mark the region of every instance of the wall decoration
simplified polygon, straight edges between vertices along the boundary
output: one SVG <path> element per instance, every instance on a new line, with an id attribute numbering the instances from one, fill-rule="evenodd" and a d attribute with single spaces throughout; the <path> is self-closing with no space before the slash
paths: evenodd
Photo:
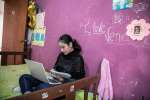
<path id="1" fill-rule="evenodd" d="M 43 46 L 44 46 L 45 39 L 46 27 L 42 27 L 44 28 L 35 28 L 32 34 L 32 45 Z"/>
<path id="2" fill-rule="evenodd" d="M 133 0 L 113 0 L 112 10 L 113 9 L 114 10 L 118 10 L 122 9 L 131 8 L 133 7 Z"/>
<path id="3" fill-rule="evenodd" d="M 141 20 L 134 20 L 131 22 L 132 23 L 127 26 L 127 30 L 126 34 L 133 40 L 143 40 L 144 37 L 149 35 L 150 33 L 150 24 L 149 23 L 145 23 L 147 22 L 143 19 L 139 19 Z"/>
<path id="4" fill-rule="evenodd" d="M 28 11 L 28 27 L 33 30 L 35 28 L 36 22 L 36 10 L 37 8 L 36 7 L 35 0 L 29 0 Z"/>
<path id="5" fill-rule="evenodd" d="M 36 15 L 36 26 L 35 27 L 37 28 L 44 27 L 45 14 L 45 12 L 41 12 L 37 14 Z"/>

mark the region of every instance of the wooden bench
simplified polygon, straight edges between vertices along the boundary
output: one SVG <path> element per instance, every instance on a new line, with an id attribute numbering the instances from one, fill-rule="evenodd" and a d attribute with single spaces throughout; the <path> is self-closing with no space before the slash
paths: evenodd
<path id="1" fill-rule="evenodd" d="M 89 90 L 91 91 L 93 92 L 93 100 L 96 100 L 97 88 L 99 76 L 96 75 L 96 76 L 87 77 L 76 81 L 67 83 L 65 84 L 59 85 L 52 87 L 36 91 L 29 94 L 25 94 L 20 96 L 15 96 L 17 97 L 10 98 L 10 100 L 52 100 L 58 97 L 64 96 L 65 94 L 66 98 L 65 100 L 75 100 L 75 92 L 82 89 L 83 91 L 84 89 L 84 100 L 88 100 L 88 94 Z M 92 85 L 92 89 L 90 90 L 90 88 Z"/>
<path id="2" fill-rule="evenodd" d="M 97 91 L 98 84 L 100 77 L 100 71 L 99 69 L 101 68 L 98 68 L 97 74 L 94 76 L 85 77 L 85 78 L 72 82 L 71 82 L 64 84 L 55 86 L 33 92 L 29 94 L 25 94 L 20 96 L 12 97 L 14 98 L 8 98 L 11 100 L 44 100 L 42 99 L 47 100 L 52 100 L 58 97 L 64 96 L 65 94 L 66 98 L 65 100 L 75 100 L 75 95 L 76 91 L 80 90 L 84 90 L 84 100 L 88 100 L 88 93 L 89 91 L 93 93 L 93 100 L 96 100 L 96 95 L 98 94 Z M 23 61 L 26 55 L 27 57 L 27 53 L 26 52 L 22 52 L 6 51 L 1 51 L 0 54 L 3 58 L 2 59 L 2 65 L 7 65 L 7 58 L 9 55 L 13 55 L 14 57 L 14 65 L 16 61 L 16 55 L 22 55 L 23 57 Z"/>

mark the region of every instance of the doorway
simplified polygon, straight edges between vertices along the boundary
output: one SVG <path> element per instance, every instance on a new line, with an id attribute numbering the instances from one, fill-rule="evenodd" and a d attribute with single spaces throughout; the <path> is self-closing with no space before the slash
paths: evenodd
<path id="1" fill-rule="evenodd" d="M 20 52 L 24 52 L 25 35 L 26 25 L 27 12 L 28 0 L 7 0 L 3 1 L 5 2 L 4 8 L 3 31 L 2 43 L 2 47 L 1 51 L 9 51 Z M 20 55 L 17 55 L 16 58 L 16 62 L 14 63 L 19 64 L 23 63 L 22 58 Z M 8 56 L 7 61 L 8 64 L 13 64 L 14 62 L 14 57 L 12 56 Z"/>

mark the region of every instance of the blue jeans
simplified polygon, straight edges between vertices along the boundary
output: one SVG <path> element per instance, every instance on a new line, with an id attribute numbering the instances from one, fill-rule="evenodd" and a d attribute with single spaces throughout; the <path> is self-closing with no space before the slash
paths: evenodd
<path id="1" fill-rule="evenodd" d="M 27 91 L 32 91 L 30 92 L 34 91 L 46 88 L 50 87 L 51 86 L 47 83 L 45 83 L 35 78 L 28 74 L 25 74 L 21 76 L 19 80 L 19 82 L 22 94 L 23 94 Z"/>

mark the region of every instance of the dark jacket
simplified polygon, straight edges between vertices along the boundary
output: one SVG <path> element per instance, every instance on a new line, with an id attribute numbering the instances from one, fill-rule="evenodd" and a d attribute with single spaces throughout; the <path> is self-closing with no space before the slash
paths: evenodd
<path id="1" fill-rule="evenodd" d="M 63 72 L 71 74 L 72 77 L 71 78 L 75 79 L 79 79 L 84 77 L 85 76 L 84 63 L 83 57 L 80 55 L 81 54 L 75 51 L 72 52 L 67 55 L 62 54 L 64 53 L 60 53 L 55 64 L 54 70 L 55 69 L 57 71 Z"/>

